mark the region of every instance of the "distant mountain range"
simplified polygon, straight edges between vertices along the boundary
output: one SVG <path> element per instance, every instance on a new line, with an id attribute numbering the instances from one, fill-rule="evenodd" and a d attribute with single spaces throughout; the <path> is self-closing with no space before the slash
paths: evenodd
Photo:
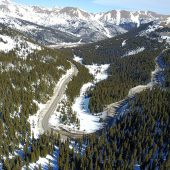
<path id="1" fill-rule="evenodd" d="M 8 0 L 0 0 L 0 23 L 5 24 L 5 25 L 18 30 L 30 36 L 37 41 L 42 44 L 51 45 L 59 43 L 92 42 L 104 39 L 113 37 L 126 32 L 133 28 L 138 27 L 142 24 L 147 23 L 152 21 L 156 21 L 162 23 L 167 26 L 170 25 L 170 15 L 164 15 L 158 14 L 154 12 L 148 11 L 134 11 L 134 12 L 122 10 L 114 10 L 106 12 L 94 14 L 73 7 L 57 8 L 46 8 L 35 6 L 28 6 L 17 4 Z"/>

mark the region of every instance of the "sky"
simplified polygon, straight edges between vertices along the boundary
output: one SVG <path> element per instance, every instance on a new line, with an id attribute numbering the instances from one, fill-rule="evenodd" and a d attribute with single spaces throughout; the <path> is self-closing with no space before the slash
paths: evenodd
<path id="1" fill-rule="evenodd" d="M 23 4 L 32 5 L 36 5 L 46 7 L 64 7 L 69 6 L 74 7 L 78 7 L 82 9 L 87 11 L 96 13 L 99 12 L 107 11 L 115 9 L 119 9 L 132 10 L 132 11 L 137 10 L 148 10 L 157 12 L 163 14 L 170 14 L 170 0 L 14 0 L 15 2 Z"/>

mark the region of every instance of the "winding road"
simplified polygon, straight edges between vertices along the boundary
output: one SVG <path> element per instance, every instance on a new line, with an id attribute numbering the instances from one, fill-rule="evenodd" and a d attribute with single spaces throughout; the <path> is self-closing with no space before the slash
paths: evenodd
<path id="1" fill-rule="evenodd" d="M 163 85 L 164 81 L 163 70 L 164 72 L 165 65 L 162 60 L 163 51 L 155 60 L 155 69 L 151 74 L 151 79 L 149 83 L 145 85 L 140 85 L 133 88 L 129 90 L 129 92 L 128 96 L 124 99 L 120 101 L 111 104 L 107 106 L 104 112 L 107 113 L 107 118 L 109 118 L 109 121 L 108 126 L 113 124 L 114 121 L 115 123 L 117 118 L 118 119 L 124 115 L 125 111 L 128 106 L 128 102 L 130 98 L 134 98 L 135 94 L 139 93 L 144 90 L 149 89 L 156 85 L 160 85 L 159 86 Z M 75 65 L 71 64 L 71 70 L 68 74 L 67 72 L 58 83 L 55 90 L 54 94 L 50 101 L 47 103 L 47 107 L 43 110 L 40 112 L 39 125 L 39 129 L 41 130 L 41 134 L 49 131 L 54 128 L 49 127 L 49 119 L 52 114 L 53 114 L 65 91 L 67 85 L 71 80 L 73 76 L 77 75 L 78 71 Z M 64 137 L 78 138 L 83 136 L 83 134 L 77 132 L 73 133 L 61 128 L 60 130 L 54 130 L 56 129 L 53 130 L 60 133 L 60 134 L 66 136 Z"/>
<path id="2" fill-rule="evenodd" d="M 74 66 L 71 62 L 71 69 L 61 78 L 56 86 L 55 91 L 54 89 L 54 94 L 51 98 L 47 103 L 47 106 L 40 112 L 39 117 L 38 125 L 40 130 L 41 135 L 42 134 L 47 132 L 50 131 L 51 128 L 49 126 L 49 119 L 56 109 L 57 107 L 57 105 L 60 101 L 62 97 L 65 92 L 67 84 L 70 82 L 73 76 L 77 75 L 78 71 L 78 70 L 75 65 Z"/>
<path id="3" fill-rule="evenodd" d="M 155 62 L 155 70 L 151 72 L 151 79 L 149 83 L 145 85 L 139 85 L 130 89 L 129 92 L 128 96 L 124 99 L 118 102 L 113 103 L 107 106 L 105 110 L 107 112 L 107 116 L 112 120 L 108 121 L 111 122 L 110 125 L 113 125 L 114 121 L 115 123 L 117 118 L 118 119 L 126 113 L 126 109 L 128 108 L 128 103 L 129 99 L 134 97 L 135 95 L 136 94 L 148 89 L 152 89 L 155 86 L 164 86 L 165 81 L 164 76 L 164 69 L 166 66 L 162 59 L 163 53 L 167 50 L 164 50 L 160 55 L 156 57 Z"/>

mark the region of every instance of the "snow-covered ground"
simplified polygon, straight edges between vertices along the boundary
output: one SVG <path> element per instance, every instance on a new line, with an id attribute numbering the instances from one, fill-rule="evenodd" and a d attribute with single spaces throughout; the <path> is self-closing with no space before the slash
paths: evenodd
<path id="1" fill-rule="evenodd" d="M 55 96 L 59 94 L 57 93 L 56 92 L 58 88 L 61 83 L 65 78 L 66 77 L 72 73 L 73 69 L 71 67 L 68 71 L 67 69 L 67 72 L 61 77 L 56 85 L 55 89 L 54 90 L 54 94 L 49 100 L 46 104 L 39 103 L 36 101 L 34 101 L 37 105 L 39 109 L 37 113 L 35 115 L 29 116 L 28 122 L 29 120 L 31 127 L 31 132 L 34 133 L 34 138 L 38 138 L 40 134 L 41 134 L 43 130 L 41 124 L 42 118 L 43 120 L 44 113 L 43 111 L 50 106 L 51 102 L 53 102 L 53 100 L 57 97 Z"/>
<path id="2" fill-rule="evenodd" d="M 49 121 L 51 127 L 52 127 L 59 130 L 61 128 L 67 130 L 71 132 L 86 133 L 90 133 L 94 132 L 99 129 L 103 127 L 103 123 L 99 122 L 100 118 L 104 118 L 106 115 L 105 113 L 101 113 L 96 116 L 91 114 L 88 108 L 90 98 L 86 96 L 87 91 L 91 88 L 95 86 L 95 84 L 105 79 L 107 79 L 108 75 L 107 74 L 107 69 L 108 69 L 110 65 L 108 64 L 100 65 L 95 64 L 91 65 L 84 65 L 89 69 L 89 73 L 93 75 L 94 79 L 94 81 L 93 82 L 89 82 L 83 85 L 80 91 L 80 95 L 76 98 L 72 106 L 72 111 L 75 112 L 77 117 L 80 122 L 80 124 L 79 128 L 76 128 L 75 125 L 71 124 L 65 124 L 65 125 L 61 123 L 60 122 L 59 118 L 61 113 L 56 111 L 51 117 Z M 77 56 L 74 56 L 74 60 L 82 64 L 83 59 Z M 61 105 L 61 104 L 62 103 L 58 104 Z"/>
<path id="3" fill-rule="evenodd" d="M 48 155 L 44 158 L 42 158 L 40 157 L 38 161 L 34 163 L 30 163 L 28 166 L 30 170 L 40 169 L 39 168 L 40 164 L 42 166 L 40 167 L 44 170 L 48 170 L 49 168 L 49 164 L 50 166 L 53 170 L 58 170 L 58 162 L 59 150 L 57 146 L 56 145 L 53 153 L 53 155 Z M 25 165 L 23 168 L 22 166 L 22 170 L 26 170 L 27 169 Z"/>
<path id="4" fill-rule="evenodd" d="M 167 25 L 170 24 L 170 16 L 167 20 Z"/>
<path id="5" fill-rule="evenodd" d="M 122 43 L 122 47 L 124 47 L 126 45 L 126 41 L 128 40 L 124 40 Z"/>
<path id="6" fill-rule="evenodd" d="M 147 29 L 143 31 L 142 30 L 139 34 L 139 36 L 145 36 L 150 33 L 156 31 L 158 29 L 163 27 L 159 25 L 161 24 L 159 23 L 154 23 L 153 25 L 149 25 Z"/>
<path id="7" fill-rule="evenodd" d="M 95 85 L 94 84 L 90 82 L 88 83 L 83 85 L 80 92 L 80 96 L 76 98 L 72 107 L 73 111 L 75 111 L 77 114 L 77 116 L 80 121 L 80 131 L 83 131 L 87 133 L 91 133 L 94 132 L 99 129 L 103 126 L 102 123 L 99 122 L 100 118 L 100 116 L 95 116 L 91 114 L 88 108 L 88 106 L 90 98 L 86 97 L 85 95 L 88 89 Z"/>
<path id="8" fill-rule="evenodd" d="M 134 13 L 132 12 L 130 13 L 131 19 L 134 23 L 137 23 L 137 27 L 141 26 L 140 25 L 140 18 L 138 13 L 138 15 L 134 15 Z"/>
<path id="9" fill-rule="evenodd" d="M 89 69 L 89 73 L 93 75 L 94 77 L 94 82 L 91 82 L 84 84 L 80 91 L 80 96 L 76 98 L 73 104 L 72 109 L 76 112 L 78 117 L 80 121 L 80 131 L 84 131 L 88 133 L 94 132 L 95 131 L 99 129 L 104 125 L 98 121 L 105 115 L 96 116 L 92 115 L 89 110 L 88 107 L 90 98 L 86 96 L 86 92 L 92 87 L 96 85 L 94 84 L 108 78 L 106 77 L 108 77 L 107 72 L 106 72 L 110 65 L 108 64 L 102 65 L 98 65 L 94 64 L 92 65 L 87 65 L 85 66 Z"/>
<path id="10" fill-rule="evenodd" d="M 95 82 L 96 83 L 108 78 L 107 69 L 108 69 L 110 65 L 109 64 L 99 65 L 94 64 L 92 65 L 87 65 L 85 66 L 89 69 L 89 73 L 93 75 L 94 79 L 94 82 L 89 82 L 83 85 L 80 91 L 80 96 L 76 98 L 73 104 L 72 109 L 76 112 L 78 117 L 80 121 L 80 131 L 84 131 L 88 133 L 94 132 L 95 131 L 99 129 L 103 126 L 103 124 L 99 122 L 100 118 L 101 118 L 106 115 L 102 114 L 99 116 L 95 116 L 91 114 L 88 108 L 90 98 L 86 96 L 86 92 L 91 88 L 95 86 Z M 81 61 L 81 57 L 80 59 L 77 61 Z M 78 60 L 78 57 L 77 58 Z"/>
<path id="11" fill-rule="evenodd" d="M 74 113 L 71 108 L 71 103 L 69 103 L 68 99 L 66 95 L 67 94 L 64 94 L 61 100 L 58 104 L 56 109 L 53 115 L 50 117 L 49 122 L 50 127 L 54 128 L 56 130 L 60 130 L 60 128 L 66 129 L 70 129 L 77 130 L 79 127 L 79 123 L 75 121 L 76 122 L 71 122 L 71 116 L 72 118 Z M 62 120 L 62 118 L 65 116 L 63 115 L 67 115 L 67 119 L 66 120 Z"/>
<path id="12" fill-rule="evenodd" d="M 165 39 L 167 43 L 170 43 L 170 36 L 161 36 L 161 37 L 164 41 Z"/>
<path id="13" fill-rule="evenodd" d="M 128 52 L 124 55 L 121 57 L 124 57 L 138 54 L 139 53 L 144 51 L 146 49 L 144 47 L 140 47 L 136 49 Z"/>
<path id="14" fill-rule="evenodd" d="M 4 35 L 0 35 L 0 51 L 8 52 L 15 48 L 15 42 L 11 37 Z"/>
<path id="15" fill-rule="evenodd" d="M 100 65 L 94 64 L 92 65 L 85 65 L 86 68 L 88 68 L 90 74 L 92 74 L 94 78 L 94 82 L 97 83 L 103 80 L 107 79 L 108 76 L 107 71 L 110 65 L 111 64 L 106 64 Z"/>
<path id="16" fill-rule="evenodd" d="M 91 20 L 94 20 L 94 24 L 95 23 L 99 25 L 96 25 L 96 28 L 100 26 L 102 27 L 100 28 L 103 32 L 108 38 L 111 38 L 112 36 L 110 33 L 109 29 L 104 26 L 106 25 L 97 18 L 99 17 L 95 17 Z"/>
<path id="17" fill-rule="evenodd" d="M 16 37 L 12 37 L 5 35 L 0 35 L 0 51 L 2 51 L 6 53 L 7 53 L 13 50 L 16 50 L 16 54 L 21 57 L 25 57 L 29 54 L 34 52 L 36 50 L 41 50 L 41 47 L 28 41 L 27 41 L 21 37 L 17 36 Z"/>
<path id="18" fill-rule="evenodd" d="M 39 122 L 40 113 L 46 106 L 46 104 L 39 103 L 36 101 L 34 101 L 38 107 L 39 108 L 36 114 L 34 115 L 29 116 L 28 120 L 31 126 L 31 133 L 34 134 L 34 138 L 37 139 L 38 138 L 40 134 L 40 130 L 41 130 L 39 127 L 38 121 Z"/>
<path id="19" fill-rule="evenodd" d="M 79 56 L 74 55 L 74 56 L 73 60 L 81 64 L 82 64 L 83 58 L 77 57 Z"/>
<path id="20" fill-rule="evenodd" d="M 80 41 L 73 43 L 69 42 L 71 43 L 65 43 L 67 42 L 61 43 L 59 43 L 54 45 L 50 45 L 47 47 L 51 48 L 55 48 L 57 49 L 60 48 L 58 49 L 65 47 L 63 48 L 68 48 L 75 47 L 85 44 L 81 42 L 81 39 Z"/>

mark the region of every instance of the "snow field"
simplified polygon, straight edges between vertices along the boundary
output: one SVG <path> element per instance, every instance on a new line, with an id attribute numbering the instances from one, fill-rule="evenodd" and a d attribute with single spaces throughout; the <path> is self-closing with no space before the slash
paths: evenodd
<path id="1" fill-rule="evenodd" d="M 36 50 L 41 50 L 41 47 L 37 45 L 27 41 L 20 37 L 11 37 L 4 35 L 0 35 L 0 51 L 2 51 L 6 53 L 10 52 L 11 51 L 16 49 L 16 54 L 20 57 L 25 57 L 29 54 L 34 52 Z"/>
<path id="2" fill-rule="evenodd" d="M 0 35 L 0 51 L 4 51 L 6 53 L 10 51 L 15 48 L 16 45 L 14 40 L 10 37 L 5 35 Z"/>
<path id="3" fill-rule="evenodd" d="M 103 123 L 101 123 L 100 124 L 99 119 L 106 115 L 103 113 L 100 114 L 100 116 L 95 116 L 91 114 L 88 108 L 90 98 L 86 96 L 86 92 L 91 88 L 95 86 L 95 83 L 97 83 L 107 78 L 108 77 L 107 70 L 108 69 L 110 65 L 108 64 L 100 65 L 95 64 L 91 65 L 85 65 L 86 68 L 88 68 L 90 74 L 92 74 L 94 78 L 94 82 L 89 82 L 83 85 L 80 91 L 80 95 L 76 98 L 73 104 L 72 109 L 76 112 L 78 117 L 80 121 L 80 131 L 83 131 L 87 133 L 91 133 L 103 127 Z M 79 56 L 74 56 L 74 60 L 79 62 L 81 61 L 82 63 L 82 58 L 78 57 Z"/>

